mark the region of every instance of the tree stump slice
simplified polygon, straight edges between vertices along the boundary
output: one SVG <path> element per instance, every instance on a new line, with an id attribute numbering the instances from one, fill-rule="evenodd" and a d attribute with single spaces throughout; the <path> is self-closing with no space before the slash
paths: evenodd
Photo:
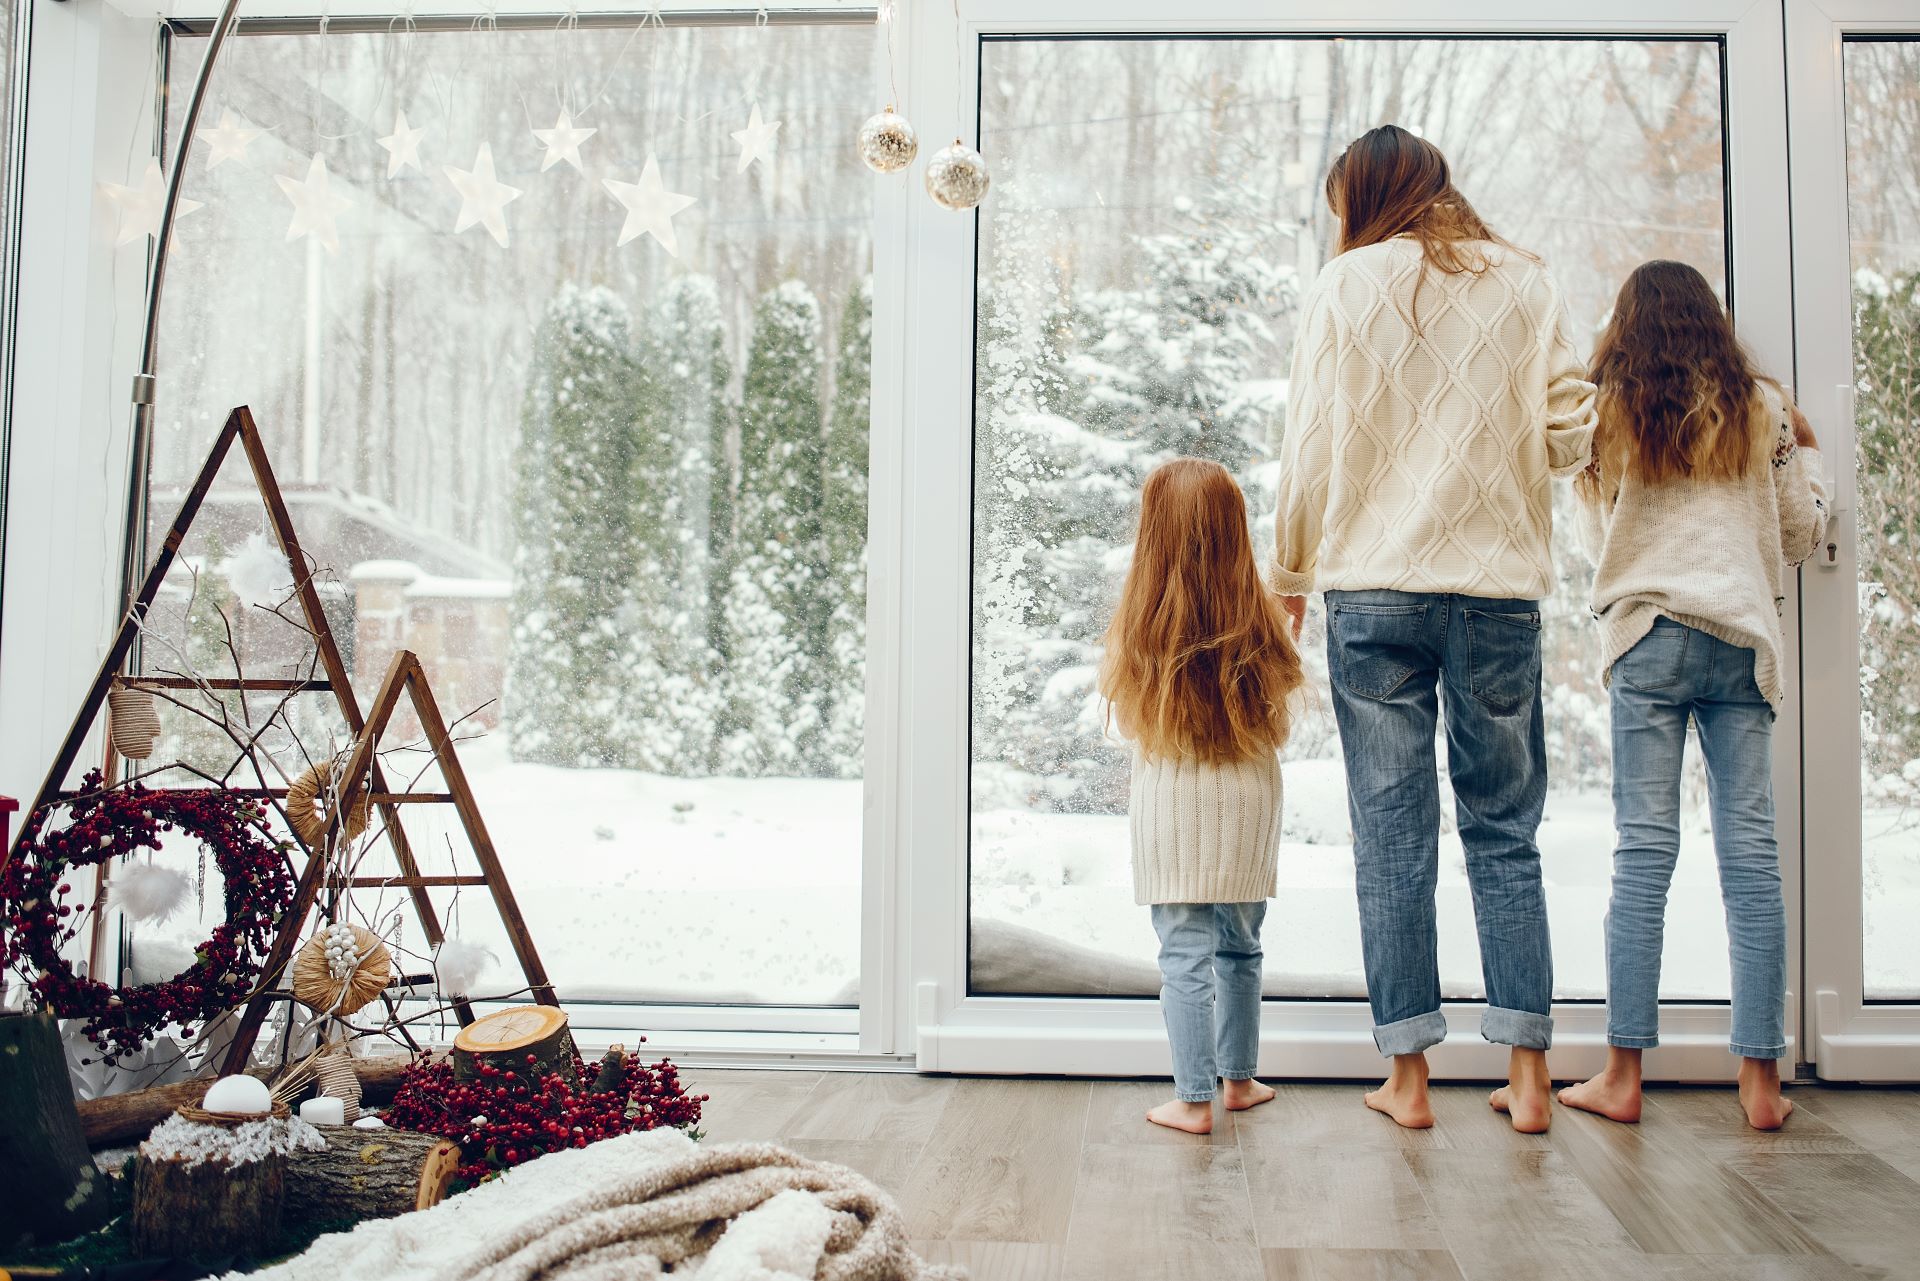
<path id="1" fill-rule="evenodd" d="M 288 1163 L 285 1155 L 273 1155 L 237 1167 L 213 1160 L 190 1167 L 179 1160 L 135 1159 L 133 1198 L 129 1225 L 133 1244 L 140 1256 L 150 1258 L 222 1258 L 252 1254 L 277 1237 L 282 1221 Z"/>
<path id="2" fill-rule="evenodd" d="M 433 1135 L 398 1129 L 358 1130 L 350 1126 L 318 1126 L 328 1145 L 324 1150 L 295 1152 L 288 1166 L 285 1220 L 302 1224 L 343 1224 L 430 1208 L 444 1199 L 460 1163 L 460 1148 L 450 1141 Z"/>
<path id="3" fill-rule="evenodd" d="M 543 1075 L 557 1072 L 570 1083 L 578 1084 L 573 1060 L 575 1049 L 564 1010 L 552 1006 L 530 1005 L 510 1008 L 479 1018 L 457 1033 L 450 1056 L 456 1080 L 467 1081 L 478 1078 L 482 1064 L 506 1070 Z M 531 1065 L 526 1061 L 529 1054 L 535 1058 Z"/>
<path id="4" fill-rule="evenodd" d="M 0 1014 L 0 1171 L 0 1187 L 0 1251 L 30 1236 L 43 1241 L 69 1240 L 101 1225 L 110 1215 L 107 1181 L 91 1159 L 74 1101 L 65 1054 L 53 1018 L 47 1014 Z"/>

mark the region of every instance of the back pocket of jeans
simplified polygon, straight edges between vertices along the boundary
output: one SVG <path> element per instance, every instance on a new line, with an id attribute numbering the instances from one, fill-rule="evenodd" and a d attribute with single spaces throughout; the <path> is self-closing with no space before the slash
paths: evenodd
<path id="1" fill-rule="evenodd" d="M 1537 611 L 1513 612 L 1470 610 L 1463 611 L 1467 630 L 1469 679 L 1472 694 L 1498 716 L 1514 715 L 1538 694 L 1541 668 L 1540 641 L 1540 617 Z"/>
<path id="2" fill-rule="evenodd" d="M 1426 663 L 1420 648 L 1429 607 L 1424 604 L 1353 604 L 1334 602 L 1330 608 L 1330 630 L 1337 657 L 1336 681 L 1349 693 L 1377 701 L 1388 698 Z"/>
<path id="3" fill-rule="evenodd" d="M 1667 618 L 1657 618 L 1652 629 L 1614 663 L 1613 675 L 1635 689 L 1650 692 L 1667 689 L 1679 683 L 1687 655 L 1689 629 Z"/>

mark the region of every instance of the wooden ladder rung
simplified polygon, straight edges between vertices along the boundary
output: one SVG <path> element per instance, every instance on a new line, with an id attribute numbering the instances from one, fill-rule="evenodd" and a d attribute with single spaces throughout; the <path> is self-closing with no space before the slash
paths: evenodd
<path id="1" fill-rule="evenodd" d="M 457 876 L 424 876 L 364 877 L 329 877 L 326 883 L 329 889 L 431 888 L 436 887 L 481 886 L 489 884 L 485 875 Z"/>
<path id="2" fill-rule="evenodd" d="M 331 682 L 325 679 L 271 678 L 211 678 L 200 680 L 186 677 L 149 676 L 121 677 L 121 684 L 132 688 L 154 690 L 178 690 L 208 688 L 217 690 L 270 692 L 275 691 L 327 691 L 332 689 Z"/>
<path id="3" fill-rule="evenodd" d="M 376 791 L 366 794 L 366 800 L 375 805 L 408 804 L 451 804 L 454 799 L 450 792 L 388 792 Z M 230 793 L 245 797 L 283 799 L 288 795 L 288 788 L 230 788 Z"/>

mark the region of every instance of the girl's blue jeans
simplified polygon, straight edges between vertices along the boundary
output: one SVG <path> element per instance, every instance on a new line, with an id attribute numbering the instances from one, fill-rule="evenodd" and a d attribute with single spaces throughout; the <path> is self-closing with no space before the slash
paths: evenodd
<path id="1" fill-rule="evenodd" d="M 1772 796 L 1772 711 L 1753 679 L 1754 652 L 1661 617 L 1647 636 L 1613 664 L 1611 683 L 1614 806 L 1617 835 L 1611 902 L 1605 925 L 1608 980 L 1608 1042 L 1623 1048 L 1646 1048 L 1658 1045 L 1658 994 L 1666 903 L 1679 849 L 1683 751 L 1689 719 L 1695 724 L 1708 778 L 1710 814 L 1730 947 L 1733 1054 L 1773 1060 L 1785 1056 L 1786 930 Z"/>
<path id="2" fill-rule="evenodd" d="M 1260 932 L 1268 904 L 1261 902 L 1210 904 L 1169 903 L 1152 905 L 1152 920 L 1161 943 L 1159 962 L 1163 981 L 1160 1002 L 1171 1045 L 1177 1098 L 1190 1102 L 1208 1102 L 1215 1097 L 1217 1077 L 1244 1080 L 1255 1076 L 1259 1039 L 1262 957 Z"/>

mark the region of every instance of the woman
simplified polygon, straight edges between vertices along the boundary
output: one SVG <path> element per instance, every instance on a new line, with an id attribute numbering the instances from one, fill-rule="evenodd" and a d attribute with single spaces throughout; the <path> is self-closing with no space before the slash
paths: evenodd
<path id="1" fill-rule="evenodd" d="M 1585 468 L 1594 422 L 1594 389 L 1568 339 L 1559 290 L 1539 260 L 1498 238 L 1451 183 L 1446 160 L 1434 145 L 1391 125 L 1359 137 L 1329 171 L 1325 192 L 1341 227 L 1339 249 L 1310 292 L 1295 345 L 1278 514 L 1275 582 L 1298 629 L 1311 589 L 1325 590 L 1331 687 L 1347 767 L 1363 950 L 1377 1048 L 1394 1061 L 1389 1079 L 1366 1103 L 1412 1129 L 1432 1125 L 1424 1050 L 1445 1038 L 1434 932 L 1440 802 L 1434 740 L 1444 699 L 1448 760 L 1476 914 L 1487 1003 L 1482 1035 L 1510 1047 L 1509 1082 L 1490 1099 L 1522 1132 L 1543 1132 L 1550 1124 L 1551 958 L 1536 836 L 1547 788 L 1540 697 L 1539 599 L 1551 589 L 1551 478 Z"/>
<path id="2" fill-rule="evenodd" d="M 1679 849 L 1680 790 L 1687 726 L 1693 722 L 1708 774 L 1713 833 L 1732 959 L 1732 1052 L 1742 1057 L 1738 1092 L 1750 1126 L 1765 1130 L 1781 1126 L 1793 1106 L 1782 1097 L 1778 1063 L 1785 1054 L 1786 928 L 1771 789 L 1773 720 L 1784 699 L 1783 566 L 1810 558 L 1824 537 L 1826 510 L 1815 436 L 1778 385 L 1757 371 L 1704 276 L 1686 264 L 1658 260 L 1641 266 L 1625 281 L 1592 365 L 1599 403 L 1592 464 L 1576 484 L 1585 542 L 1597 565 L 1591 605 L 1600 624 L 1611 705 L 1616 847 L 1612 895 L 1606 926 L 1609 1061 L 1601 1075 L 1559 1093 L 1561 1102 L 1628 1123 L 1641 1117 L 1641 1052 L 1658 1044 L 1658 994 L 1665 907 Z"/>

